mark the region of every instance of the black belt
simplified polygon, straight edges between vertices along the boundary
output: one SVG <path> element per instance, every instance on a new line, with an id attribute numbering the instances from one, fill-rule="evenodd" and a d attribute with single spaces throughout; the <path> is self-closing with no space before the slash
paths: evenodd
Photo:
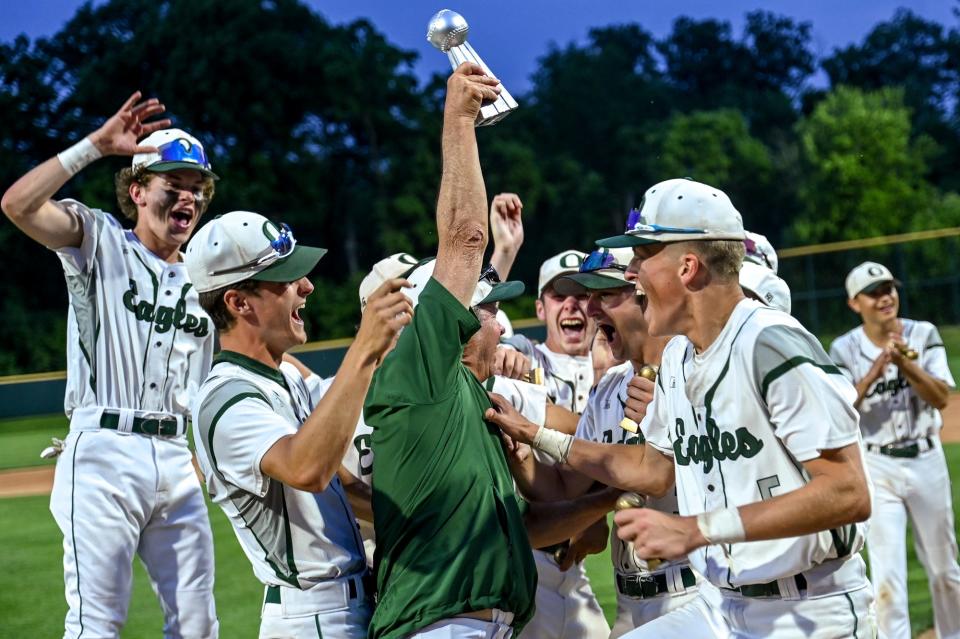
<path id="1" fill-rule="evenodd" d="M 361 580 L 368 595 L 373 592 L 371 577 L 370 573 L 366 573 L 361 577 L 352 577 L 348 579 L 348 595 L 350 599 L 355 599 L 359 596 L 358 579 Z M 272 604 L 281 604 L 281 586 L 269 585 L 266 590 L 265 603 Z"/>
<path id="2" fill-rule="evenodd" d="M 777 580 L 772 582 L 761 584 L 750 584 L 734 588 L 725 588 L 723 589 L 738 592 L 743 596 L 752 598 L 773 597 L 780 597 L 781 593 Z M 798 591 L 806 591 L 807 587 L 807 582 L 804 575 L 797 573 L 794 578 Z"/>
<path id="3" fill-rule="evenodd" d="M 667 573 L 661 572 L 653 575 L 624 575 L 616 574 L 616 583 L 618 591 L 625 596 L 633 598 L 641 599 L 654 597 L 664 593 L 670 592 L 667 580 Z M 696 585 L 696 576 L 690 568 L 684 567 L 679 570 L 684 588 L 689 588 Z"/>
<path id="4" fill-rule="evenodd" d="M 156 436 L 177 436 L 181 434 L 177 419 L 169 417 L 165 418 L 150 418 L 134 417 L 131 430 L 133 433 Z M 117 413 L 104 411 L 101 416 L 100 423 L 100 427 L 113 430 L 117 430 L 120 422 L 120 415 Z"/>
<path id="5" fill-rule="evenodd" d="M 900 458 L 917 458 L 921 452 L 927 452 L 935 447 L 933 439 L 928 436 L 919 440 L 903 441 L 885 445 L 867 444 L 866 447 L 869 452 L 876 452 L 883 455 Z M 925 450 L 921 450 L 920 445 L 923 441 L 927 447 Z"/>

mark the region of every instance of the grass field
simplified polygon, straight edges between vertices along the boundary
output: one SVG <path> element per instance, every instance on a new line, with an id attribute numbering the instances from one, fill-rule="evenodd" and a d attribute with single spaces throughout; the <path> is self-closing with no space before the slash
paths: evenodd
<path id="1" fill-rule="evenodd" d="M 0 637 L 52 637 L 61 634 L 66 607 L 63 595 L 61 536 L 48 510 L 48 496 L 0 499 L 0 546 L 9 550 L 0 555 Z M 261 590 L 234 536 L 229 523 L 217 507 L 210 510 L 215 540 L 216 564 L 216 596 L 223 637 L 255 637 L 257 633 Z M 66 422 L 60 416 L 1 422 L 0 468 L 13 468 L 43 462 L 37 458 L 38 451 L 48 444 L 50 436 L 63 436 Z M 134 573 L 134 592 L 127 625 L 123 634 L 124 638 L 159 637 L 162 625 L 160 611 L 142 566 L 137 562 Z M 911 538 L 908 543 L 910 611 L 915 634 L 932 627 L 932 613 L 925 575 L 913 551 Z M 615 613 L 615 600 L 609 556 L 607 552 L 588 558 L 587 567 L 596 593 L 610 621 Z M 947 444 L 945 449 L 953 478 L 960 476 L 960 444 Z M 960 482 L 953 485 L 954 511 L 960 503 Z"/>

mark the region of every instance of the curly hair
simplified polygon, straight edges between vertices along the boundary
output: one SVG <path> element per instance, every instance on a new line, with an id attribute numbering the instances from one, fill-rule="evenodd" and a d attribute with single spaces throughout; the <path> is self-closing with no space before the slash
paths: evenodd
<path id="1" fill-rule="evenodd" d="M 118 203 L 123 214 L 135 223 L 138 218 L 138 210 L 129 193 L 131 183 L 136 182 L 145 187 L 149 184 L 152 179 L 157 176 L 156 172 L 148 171 L 142 164 L 135 167 L 124 167 L 115 174 L 115 190 Z M 203 215 L 207 209 L 215 193 L 215 183 L 213 179 L 205 176 L 202 185 L 203 198 L 198 208 L 199 216 Z"/>

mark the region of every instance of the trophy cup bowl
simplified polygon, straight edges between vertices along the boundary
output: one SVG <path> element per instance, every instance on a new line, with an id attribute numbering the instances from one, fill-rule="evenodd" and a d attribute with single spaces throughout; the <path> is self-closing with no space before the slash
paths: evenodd
<path id="1" fill-rule="evenodd" d="M 463 16 L 449 9 L 444 9 L 437 12 L 428 23 L 427 40 L 437 49 L 446 53 L 453 69 L 455 69 L 464 62 L 471 62 L 480 66 L 486 75 L 495 76 L 467 41 L 469 26 Z M 500 93 L 496 100 L 482 105 L 475 124 L 479 126 L 492 125 L 516 109 L 518 105 L 507 90 L 500 84 Z"/>

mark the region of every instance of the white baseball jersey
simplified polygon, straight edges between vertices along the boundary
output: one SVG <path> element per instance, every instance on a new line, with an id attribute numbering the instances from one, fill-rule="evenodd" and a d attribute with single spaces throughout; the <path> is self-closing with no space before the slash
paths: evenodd
<path id="1" fill-rule="evenodd" d="M 609 369 L 599 383 L 588 403 L 579 421 L 576 436 L 586 440 L 604 443 L 631 444 L 639 445 L 645 442 L 643 431 L 632 433 L 620 427 L 620 423 L 624 415 L 628 384 L 635 374 L 633 364 L 629 361 Z M 611 558 L 615 571 L 622 575 L 632 575 L 650 572 L 646 561 L 636 556 L 632 543 L 620 539 L 616 534 L 616 524 L 611 527 Z M 676 492 L 671 490 L 666 496 L 648 500 L 647 507 L 670 514 L 679 514 Z M 661 571 L 673 566 L 688 566 L 690 561 L 683 559 L 661 562 L 656 571 Z"/>
<path id="2" fill-rule="evenodd" d="M 960 567 L 957 562 L 957 547 L 948 467 L 938 437 L 942 423 L 941 412 L 920 397 L 894 364 L 889 363 L 881 377 L 872 384 L 860 405 L 862 435 L 868 446 L 865 458 L 875 485 L 872 513 L 867 537 L 880 633 L 891 639 L 909 638 L 912 634 L 909 616 L 905 527 L 909 517 L 916 542 L 926 557 L 937 636 L 960 637 Z M 927 322 L 902 320 L 904 342 L 918 352 L 917 362 L 924 371 L 954 387 L 955 383 L 947 364 L 946 352 L 936 327 Z M 883 349 L 872 343 L 861 326 L 837 338 L 831 346 L 830 354 L 841 369 L 854 382 L 864 378 Z M 918 444 L 918 452 L 912 457 L 900 457 L 883 454 L 880 448 L 900 442 Z"/>
<path id="3" fill-rule="evenodd" d="M 534 344 L 524 335 L 516 335 L 505 342 L 528 357 L 538 367 L 542 368 L 544 373 L 544 383 L 548 391 L 548 395 L 552 402 L 577 414 L 582 414 L 589 397 L 594 380 L 594 373 L 591 355 L 571 356 L 551 351 L 543 344 Z"/>
<path id="4" fill-rule="evenodd" d="M 939 410 L 927 403 L 914 391 L 895 364 L 890 363 L 879 378 L 868 391 L 859 407 L 862 436 L 866 443 L 882 446 L 904 440 L 914 440 L 938 434 L 942 426 L 942 418 Z M 948 365 L 943 341 L 934 325 L 928 322 L 902 319 L 903 338 L 907 345 L 918 352 L 918 363 L 923 370 L 952 387 L 956 385 Z M 837 338 L 831 345 L 830 354 L 833 360 L 849 379 L 855 383 L 865 377 L 883 349 L 872 342 L 860 326 Z"/>
<path id="5" fill-rule="evenodd" d="M 65 408 L 73 429 L 99 429 L 100 411 L 103 407 L 133 409 L 139 414 L 187 415 L 192 397 L 209 370 L 212 357 L 213 339 L 209 317 L 201 308 L 183 262 L 167 263 L 147 250 L 132 231 L 123 229 L 114 216 L 71 199 L 60 202 L 83 226 L 82 246 L 57 250 L 65 272 L 70 301 L 67 341 L 67 381 Z"/>
<path id="6" fill-rule="evenodd" d="M 68 199 L 59 203 L 82 226 L 82 246 L 57 249 L 65 275 L 69 297 L 65 409 L 72 428 L 57 464 L 50 508 L 64 536 L 64 573 L 68 610 L 65 626 L 70 637 L 82 632 L 100 636 L 117 636 L 127 617 L 133 556 L 140 555 L 163 606 L 165 626 L 195 637 L 216 636 L 218 626 L 213 595 L 213 545 L 207 512 L 184 433 L 190 402 L 210 367 L 214 340 L 209 319 L 201 307 L 183 262 L 169 263 L 152 254 L 132 231 L 124 229 L 112 215 Z M 136 433 L 136 418 L 176 420 L 178 435 L 149 436 Z M 100 426 L 105 410 L 114 429 Z"/>
<path id="7" fill-rule="evenodd" d="M 284 362 L 279 371 L 242 355 L 225 351 L 220 354 L 208 378 L 201 387 L 194 405 L 194 433 L 198 459 L 204 474 L 210 496 L 226 513 L 258 579 L 265 584 L 307 589 L 322 581 L 364 573 L 365 567 L 363 546 L 354 515 L 336 475 L 323 492 L 313 493 L 293 488 L 263 474 L 260 467 L 263 456 L 282 437 L 294 434 L 315 408 L 309 390 L 296 368 Z"/>
<path id="8" fill-rule="evenodd" d="M 748 299 L 737 305 L 717 339 L 703 353 L 696 353 L 690 341 L 681 335 L 672 339 L 664 351 L 653 402 L 643 425 L 649 443 L 674 459 L 680 514 L 689 515 L 757 502 L 803 487 L 809 479 L 801 463 L 820 457 L 820 452 L 859 443 L 858 419 L 852 405 L 855 390 L 826 355 L 816 338 L 790 316 Z M 731 588 L 749 584 L 762 584 L 804 572 L 810 597 L 849 591 L 866 586 L 865 567 L 857 552 L 862 544 L 861 526 L 853 525 L 841 529 L 782 539 L 707 546 L 689 554 L 693 568 L 717 586 Z"/>

